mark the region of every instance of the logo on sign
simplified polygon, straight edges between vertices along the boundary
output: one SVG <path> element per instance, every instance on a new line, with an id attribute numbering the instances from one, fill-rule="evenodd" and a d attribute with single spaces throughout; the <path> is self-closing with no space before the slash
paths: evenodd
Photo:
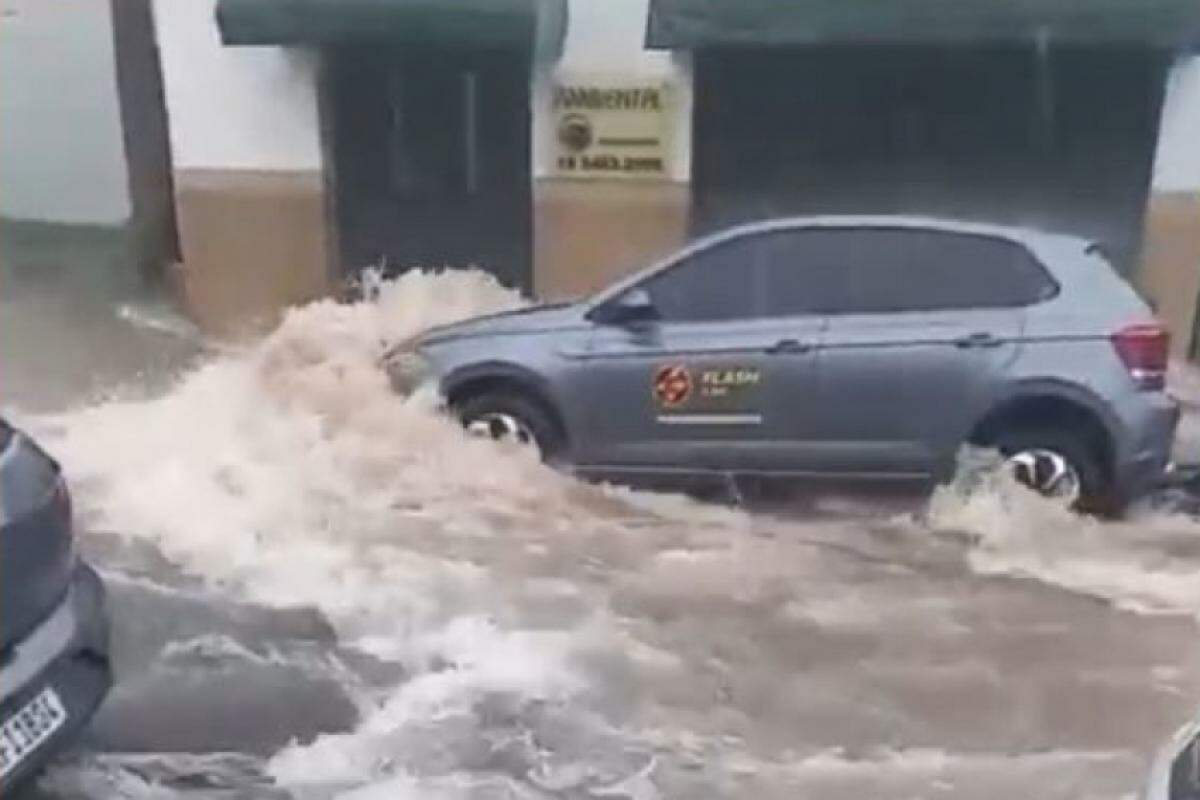
<path id="1" fill-rule="evenodd" d="M 592 145 L 594 136 L 591 122 L 586 115 L 578 113 L 568 113 L 561 118 L 557 132 L 558 139 L 565 149 L 574 152 L 580 152 Z"/>

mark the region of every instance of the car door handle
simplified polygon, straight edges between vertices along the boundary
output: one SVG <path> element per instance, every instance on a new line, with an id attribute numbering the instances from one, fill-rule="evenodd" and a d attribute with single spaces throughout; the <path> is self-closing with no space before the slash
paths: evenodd
<path id="1" fill-rule="evenodd" d="M 780 340 L 767 348 L 766 352 L 770 354 L 801 354 L 809 352 L 814 348 L 812 343 L 789 338 Z"/>
<path id="2" fill-rule="evenodd" d="M 954 345 L 960 349 L 983 348 L 994 348 L 1002 345 L 1004 341 L 987 332 L 975 332 L 961 337 L 954 340 Z"/>

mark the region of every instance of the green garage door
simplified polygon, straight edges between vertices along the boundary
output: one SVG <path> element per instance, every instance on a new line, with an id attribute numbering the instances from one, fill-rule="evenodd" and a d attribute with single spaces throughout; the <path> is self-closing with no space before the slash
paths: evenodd
<path id="1" fill-rule="evenodd" d="M 1171 47 L 1200 40 L 1200 4 L 1193 0 L 785 0 L 652 0 L 646 41 L 649 46 L 670 49 L 694 49 L 719 46 L 881 42 L 896 43 L 941 43 L 1027 41 L 1044 34 L 1059 42 L 1149 44 Z"/>

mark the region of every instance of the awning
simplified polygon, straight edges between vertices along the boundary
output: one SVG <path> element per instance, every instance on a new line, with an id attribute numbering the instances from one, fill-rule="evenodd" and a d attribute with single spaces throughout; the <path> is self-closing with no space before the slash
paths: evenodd
<path id="1" fill-rule="evenodd" d="M 762 46 L 825 43 L 950 43 L 1026 41 L 1045 35 L 1054 41 L 1132 43 L 1171 46 L 1200 42 L 1200 0 L 651 0 L 646 46 L 653 48 L 676 49 L 747 45 Z"/>
<path id="2" fill-rule="evenodd" d="M 560 52 L 566 26 L 566 0 L 218 0 L 217 20 L 225 45 L 282 45 L 295 46 L 372 43 L 414 46 L 504 48 Z"/>

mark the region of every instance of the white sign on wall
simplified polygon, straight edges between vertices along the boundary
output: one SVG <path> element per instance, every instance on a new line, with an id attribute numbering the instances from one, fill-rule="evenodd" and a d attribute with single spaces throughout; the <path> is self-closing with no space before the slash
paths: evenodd
<path id="1" fill-rule="evenodd" d="M 554 122 L 553 149 L 550 170 L 555 177 L 587 179 L 669 180 L 675 100 L 673 88 L 664 80 L 606 75 L 557 76 L 549 94 L 549 117 Z"/>

